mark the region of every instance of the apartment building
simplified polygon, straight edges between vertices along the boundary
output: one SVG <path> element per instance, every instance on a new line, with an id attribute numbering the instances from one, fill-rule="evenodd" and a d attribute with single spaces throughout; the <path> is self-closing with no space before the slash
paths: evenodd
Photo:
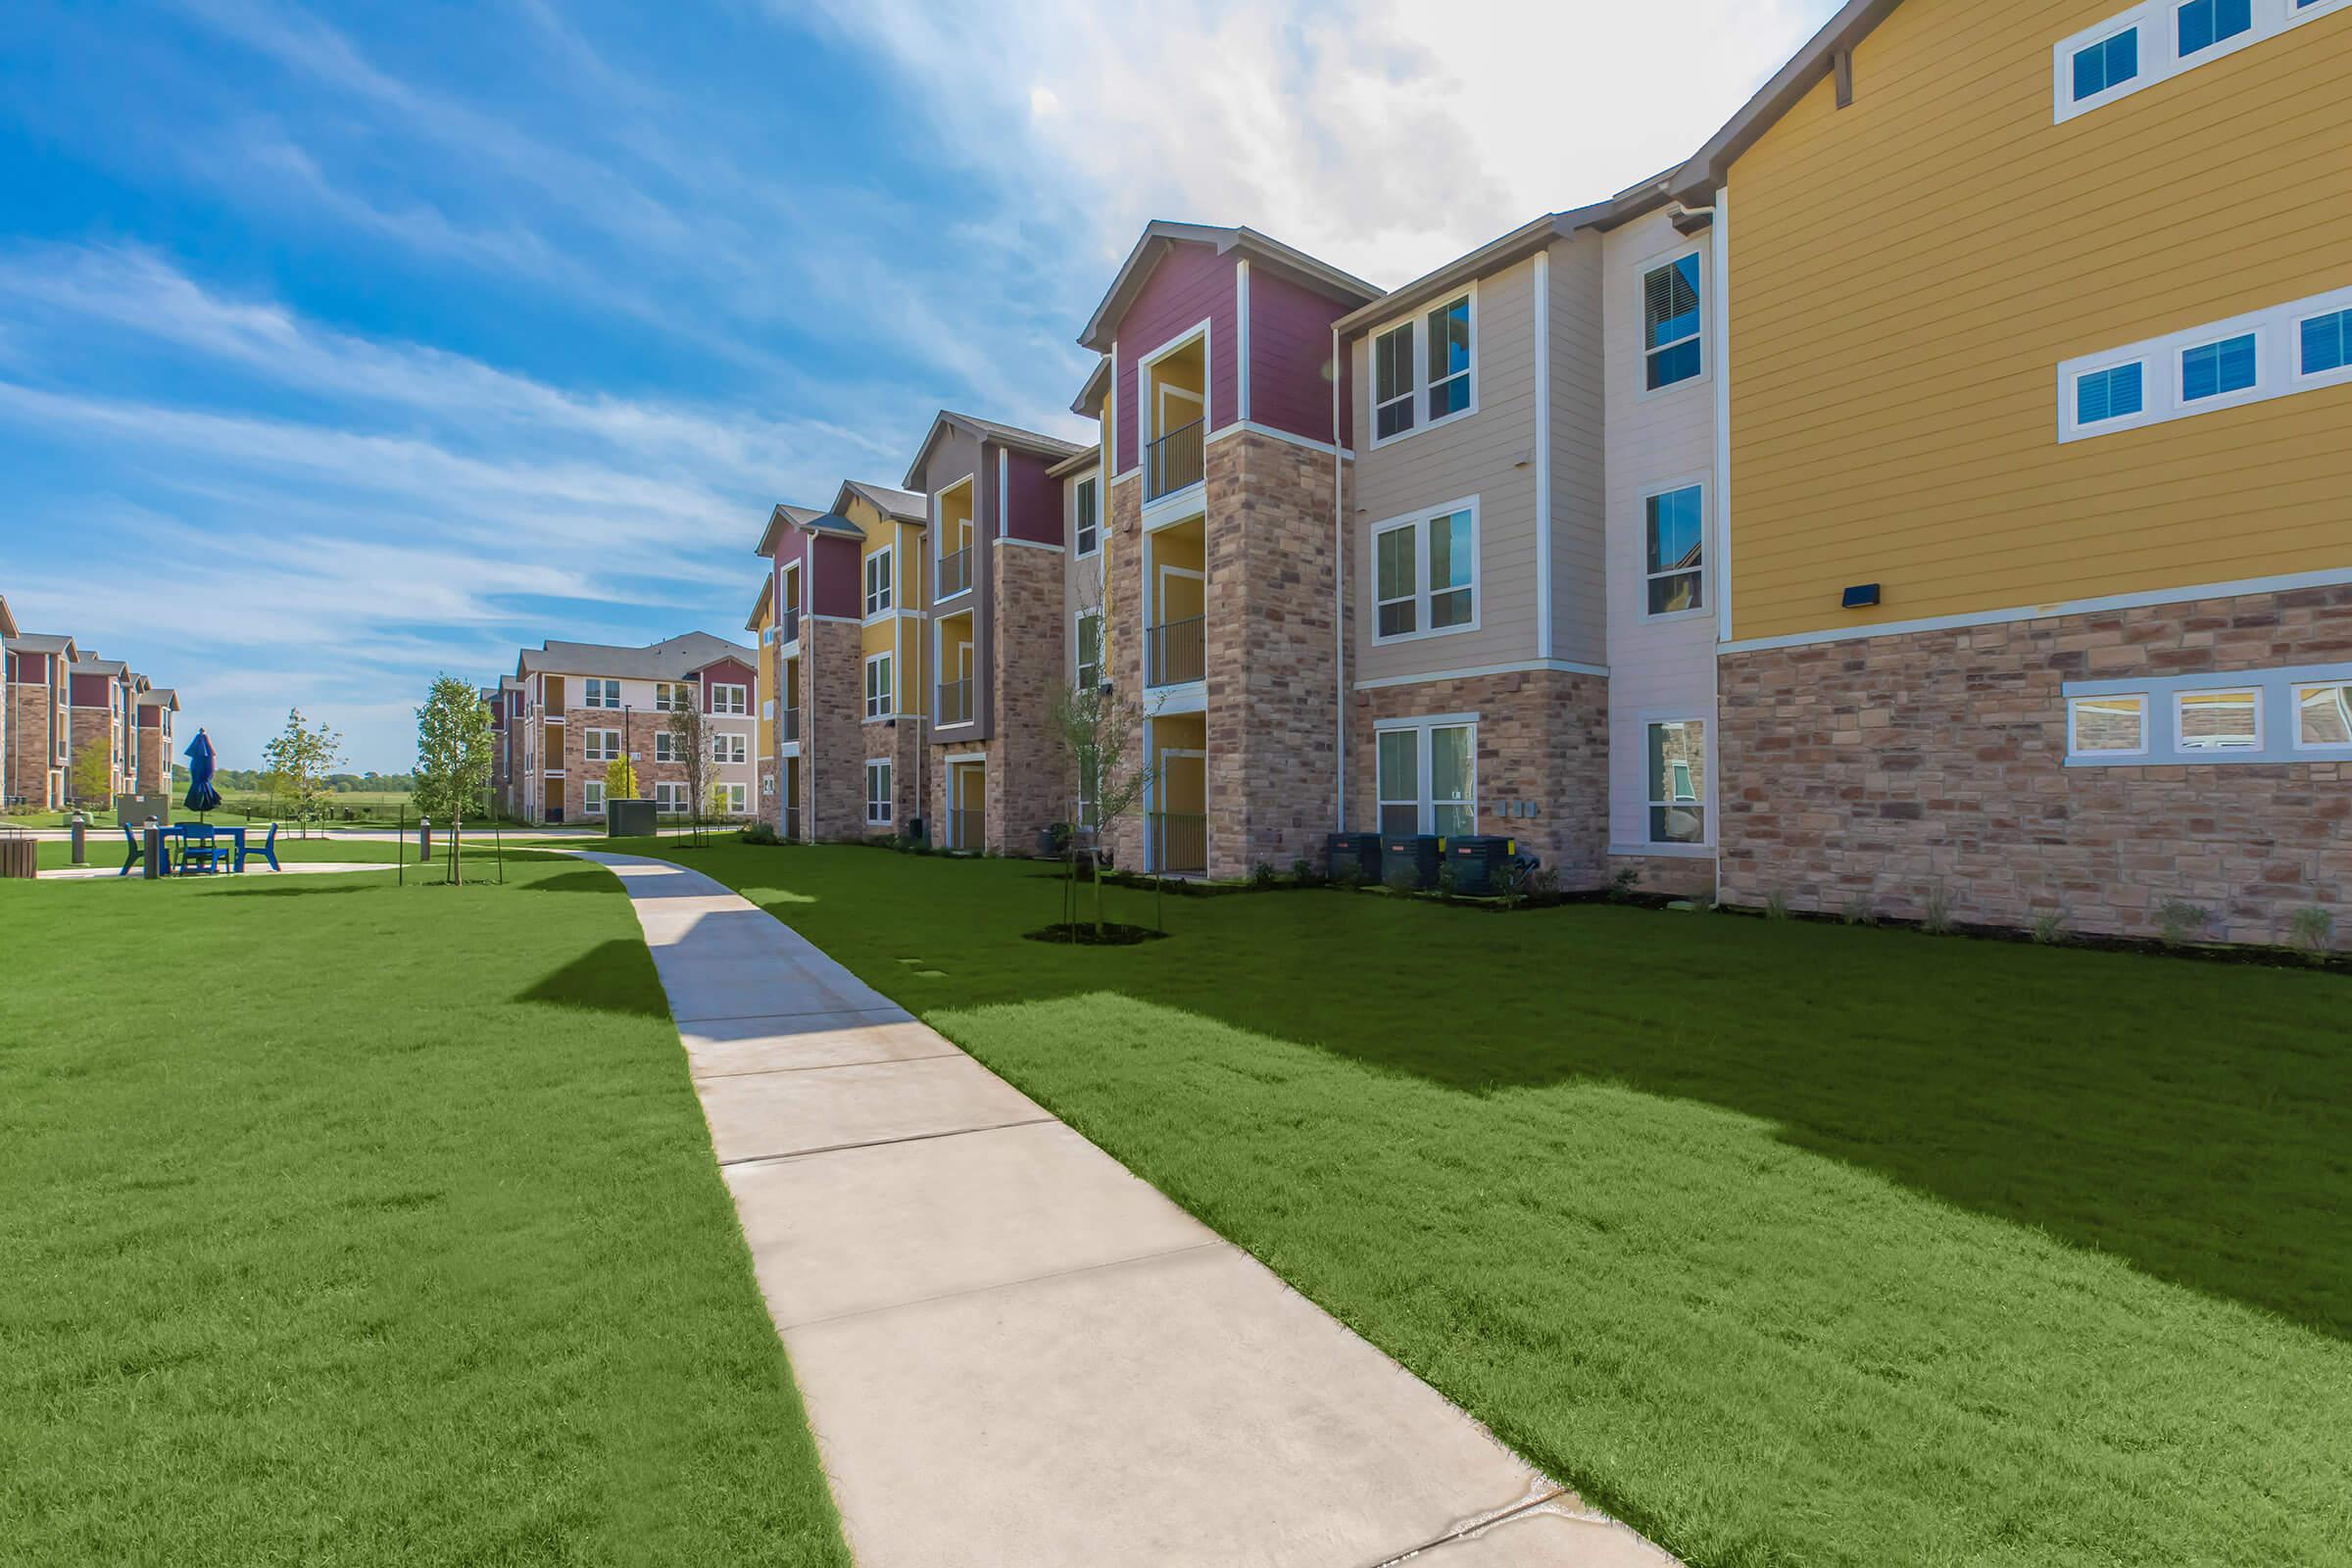
<path id="1" fill-rule="evenodd" d="M 929 695 L 923 675 L 931 651 L 927 610 L 931 581 L 926 539 L 928 519 L 923 496 L 909 491 L 854 479 L 841 485 L 829 514 L 857 530 L 858 680 L 852 708 L 834 685 L 809 710 L 822 732 L 813 736 L 823 773 L 814 779 L 828 827 L 842 821 L 843 787 L 854 785 L 855 831 L 863 835 L 902 834 L 927 822 L 929 797 L 924 768 Z M 854 771 L 836 764 L 845 757 L 856 762 Z M 828 836 L 850 836 L 833 827 Z M 854 715 L 855 731 L 844 720 Z"/>
<path id="2" fill-rule="evenodd" d="M 916 689 L 931 688 L 929 743 L 912 760 L 932 841 L 945 849 L 1029 854 L 1040 830 L 1075 815 L 1074 784 L 1052 714 L 1072 635 L 1067 468 L 1094 461 L 1094 448 L 975 416 L 942 410 L 921 442 L 905 481 L 924 514 L 932 553 L 922 571 L 930 585 L 928 657 L 907 667 Z"/>
<path id="3" fill-rule="evenodd" d="M 1936 902 L 1961 920 L 2016 925 L 2062 913 L 2078 930 L 2150 934 L 2175 903 L 2212 911 L 2211 936 L 2278 942 L 2298 910 L 2352 911 L 2352 165 L 2343 153 L 2344 83 L 2352 77 L 2352 3 L 2342 0 L 2071 1 L 2025 7 L 1909 0 L 1849 5 L 1669 182 L 1684 202 L 1716 209 L 1706 255 L 1729 281 L 1728 342 L 1713 386 L 1729 439 L 1717 476 L 1718 530 L 1722 880 L 1732 901 L 1920 914 Z"/>
<path id="4" fill-rule="evenodd" d="M 862 731 L 863 625 L 860 577 L 865 534 L 857 523 L 826 509 L 779 504 L 772 509 L 757 552 L 767 559 L 776 622 L 776 662 L 782 672 L 775 732 L 778 787 L 775 823 L 782 836 L 797 841 L 857 837 L 863 831 Z M 820 758 L 830 786 L 820 794 L 815 785 Z"/>
<path id="5" fill-rule="evenodd" d="M 173 780 L 172 768 L 177 755 L 174 732 L 179 704 L 174 688 L 147 686 L 136 698 L 136 727 L 134 743 L 134 769 L 129 793 L 152 795 L 171 792 Z"/>
<path id="6" fill-rule="evenodd" d="M 105 659 L 84 651 L 68 662 L 69 725 L 68 793 L 79 804 L 104 807 L 117 794 L 130 793 L 135 783 L 136 701 L 147 682 L 122 662 Z M 105 756 L 103 798 L 82 799 L 81 760 L 93 751 Z"/>
<path id="7" fill-rule="evenodd" d="M 753 635 L 760 673 L 760 704 L 754 754 L 758 776 L 756 814 L 762 820 L 774 821 L 780 812 L 777 721 L 779 694 L 785 691 L 776 621 L 773 573 L 764 576 L 744 628 Z"/>
<path id="8" fill-rule="evenodd" d="M 69 668 L 80 654 L 72 636 L 21 632 L 7 637 L 0 649 L 6 659 L 6 701 L 11 751 L 5 788 L 8 804 L 33 809 L 59 809 L 67 805 L 72 711 Z"/>
<path id="9" fill-rule="evenodd" d="M 1079 338 L 1103 358 L 1080 406 L 1101 402 L 1108 475 L 1101 632 L 1114 688 L 1141 699 L 1139 749 L 1154 781 L 1145 813 L 1114 828 L 1112 848 L 1123 864 L 1175 873 L 1243 877 L 1255 865 L 1317 857 L 1339 814 L 1344 601 L 1340 598 L 1341 526 L 1353 474 L 1340 440 L 1351 422 L 1350 379 L 1336 362 L 1336 323 L 1383 291 L 1250 229 L 1154 221 L 1147 226 Z M 1067 659 L 1078 655 L 1074 622 Z"/>
<path id="10" fill-rule="evenodd" d="M 671 729 L 671 714 L 686 704 L 701 710 L 710 750 L 705 778 L 713 795 L 700 808 L 722 816 L 749 817 L 757 798 L 758 776 L 753 755 L 760 691 L 756 651 L 696 631 L 638 648 L 556 641 L 520 653 L 515 673 L 515 710 L 506 722 L 521 735 L 514 775 L 521 780 L 516 817 L 536 824 L 602 820 L 609 764 L 625 757 L 631 761 L 638 790 L 666 813 L 690 812 L 688 763 Z"/>
<path id="11" fill-rule="evenodd" d="M 1543 217 L 1347 316 L 1337 325 L 1349 373 L 1354 484 L 1342 575 L 1352 620 L 1347 666 L 1347 825 L 1389 833 L 1514 837 L 1572 888 L 1593 888 L 1630 866 L 1648 887 L 1685 893 L 1711 889 L 1713 646 L 1703 541 L 1714 435 L 1703 330 L 1695 304 L 1709 213 L 1678 205 L 1657 187 L 1639 187 L 1600 205 Z"/>

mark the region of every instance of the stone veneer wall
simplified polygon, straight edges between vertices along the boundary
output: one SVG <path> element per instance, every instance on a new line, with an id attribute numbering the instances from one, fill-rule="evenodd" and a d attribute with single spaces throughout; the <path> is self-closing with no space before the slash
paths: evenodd
<path id="1" fill-rule="evenodd" d="M 1712 855 L 1682 857 L 1644 855 L 1609 856 L 1607 869 L 1610 878 L 1630 869 L 1638 874 L 1635 893 L 1691 900 L 1713 898 L 1716 884 L 1716 856 Z"/>
<path id="2" fill-rule="evenodd" d="M 983 832 L 990 853 L 1020 856 L 1033 854 L 1039 830 L 1072 815 L 1063 754 L 1052 714 L 1055 689 L 1065 678 L 1067 644 L 1063 552 L 999 540 L 990 546 L 994 606 L 992 690 L 994 733 L 985 747 L 990 774 Z"/>
<path id="3" fill-rule="evenodd" d="M 1207 792 L 1211 878 L 1244 878 L 1260 862 L 1286 868 L 1298 858 L 1318 858 L 1337 816 L 1338 760 L 1332 457 L 1288 442 L 1247 431 L 1217 440 L 1206 449 L 1206 583 Z"/>
<path id="4" fill-rule="evenodd" d="M 70 710 L 70 741 L 69 758 L 66 767 L 66 788 L 69 798 L 77 799 L 76 771 L 86 752 L 93 749 L 111 759 L 114 755 L 114 730 L 110 710 L 99 708 L 75 707 Z M 108 792 L 110 797 L 119 783 L 119 771 L 111 760 L 108 774 Z"/>
<path id="5" fill-rule="evenodd" d="M 801 633 L 803 775 L 806 837 L 814 842 L 863 837 L 863 764 L 867 755 L 862 720 L 863 704 L 861 631 L 857 622 L 804 616 Z"/>
<path id="6" fill-rule="evenodd" d="M 1527 671 L 1387 687 L 1352 694 L 1348 735 L 1348 808 L 1351 829 L 1378 830 L 1376 726 L 1380 720 L 1446 713 L 1478 713 L 1478 831 L 1514 838 L 1558 875 L 1562 890 L 1581 891 L 1601 887 L 1607 876 L 1608 772 L 1607 681 L 1601 676 L 1558 671 Z M 1491 809 L 1497 800 L 1537 802 L 1537 816 L 1500 817 Z"/>
<path id="7" fill-rule="evenodd" d="M 1142 580 L 1141 471 L 1109 485 L 1105 523 L 1109 535 L 1103 553 L 1104 567 L 1106 662 L 1116 701 L 1130 710 L 1132 721 L 1128 743 L 1129 756 L 1139 761 L 1143 757 L 1144 669 L 1146 613 Z M 1122 868 L 1143 869 L 1147 826 L 1140 807 L 1112 825 L 1108 840 L 1115 863 Z"/>
<path id="8" fill-rule="evenodd" d="M 590 728 L 621 731 L 623 756 L 634 752 L 634 776 L 641 798 L 655 799 L 657 783 L 686 784 L 689 780 L 684 762 L 656 762 L 657 736 L 668 732 L 669 714 L 660 710 L 622 710 L 572 707 L 564 710 L 563 750 L 564 819 L 567 825 L 603 821 L 585 811 L 585 785 L 592 780 L 603 781 L 608 760 L 588 761 L 585 757 L 585 732 Z M 716 778 L 714 770 L 706 769 L 706 787 Z"/>
<path id="9" fill-rule="evenodd" d="M 2319 905 L 2352 928 L 2352 762 L 2232 763 L 2068 768 L 2064 681 L 2254 670 L 2352 659 L 2352 585 L 1732 655 L 1721 661 L 1722 875 L 1726 902 L 1753 905 L 1780 891 L 1793 908 L 1835 911 L 1860 898 L 1881 913 L 1917 918 L 1931 886 L 1943 889 L 1959 921 L 2022 927 L 2040 912 L 2063 909 L 2073 929 L 2098 934 L 2153 935 L 2165 903 L 2182 899 L 2215 911 L 2212 935 L 2233 941 L 2281 942 L 2295 909 Z"/>
<path id="10" fill-rule="evenodd" d="M 8 684 L 6 692 L 9 708 L 8 724 L 10 775 L 4 792 L 11 800 L 21 798 L 39 809 L 61 805 L 50 796 L 52 754 L 50 737 L 54 699 L 53 688 L 45 684 L 24 682 Z"/>

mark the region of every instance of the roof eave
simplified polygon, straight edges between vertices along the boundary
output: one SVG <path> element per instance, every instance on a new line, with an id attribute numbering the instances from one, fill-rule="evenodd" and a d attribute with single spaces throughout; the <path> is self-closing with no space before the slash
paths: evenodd
<path id="1" fill-rule="evenodd" d="M 1709 198 L 1723 183 L 1731 163 L 1833 69 L 1838 50 L 1852 48 L 1892 12 L 1901 0 L 1850 0 L 1725 123 L 1666 183 L 1670 194 L 1686 202 Z"/>

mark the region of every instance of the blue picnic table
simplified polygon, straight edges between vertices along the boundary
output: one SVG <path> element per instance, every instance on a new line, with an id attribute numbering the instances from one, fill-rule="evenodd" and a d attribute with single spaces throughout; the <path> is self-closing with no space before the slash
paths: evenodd
<path id="1" fill-rule="evenodd" d="M 273 851 L 278 825 L 271 823 L 263 842 L 249 848 L 247 827 L 195 823 L 154 824 L 164 842 L 163 874 L 175 874 L 172 840 L 181 840 L 179 874 L 186 874 L 184 867 L 188 839 L 227 839 L 233 843 L 233 863 L 226 868 L 242 874 L 249 853 L 261 856 L 273 871 L 281 868 Z M 144 851 L 140 828 L 123 823 L 127 855 L 119 876 L 126 876 L 143 860 Z M 222 869 L 218 858 L 210 861 L 213 870 Z"/>

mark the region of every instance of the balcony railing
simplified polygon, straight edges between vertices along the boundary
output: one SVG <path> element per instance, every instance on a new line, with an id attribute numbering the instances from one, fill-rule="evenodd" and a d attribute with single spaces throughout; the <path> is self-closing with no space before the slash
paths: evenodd
<path id="1" fill-rule="evenodd" d="M 1205 814 L 1154 812 L 1149 817 L 1152 855 L 1152 869 L 1169 874 L 1184 875 L 1205 875 L 1207 864 L 1207 820 Z"/>
<path id="2" fill-rule="evenodd" d="M 779 642 L 789 644 L 797 641 L 800 634 L 801 612 L 797 607 L 784 610 L 778 619 L 777 636 Z"/>
<path id="3" fill-rule="evenodd" d="M 975 716 L 974 704 L 973 679 L 967 678 L 941 683 L 938 688 L 937 724 L 950 725 L 968 722 Z"/>
<path id="4" fill-rule="evenodd" d="M 1147 685 L 1156 687 L 1201 681 L 1204 677 L 1204 617 L 1195 617 L 1149 628 L 1147 632 L 1148 670 Z"/>
<path id="5" fill-rule="evenodd" d="M 1203 476 L 1203 421 L 1198 420 L 1170 431 L 1147 445 L 1145 466 L 1146 501 L 1156 500 L 1200 482 Z"/>
<path id="6" fill-rule="evenodd" d="M 797 742 L 800 738 L 800 721 L 801 711 L 797 707 L 785 709 L 780 715 L 780 739 L 785 742 Z"/>
<path id="7" fill-rule="evenodd" d="M 971 550 L 967 547 L 942 557 L 939 562 L 937 572 L 938 581 L 934 599 L 941 600 L 965 592 L 971 585 Z"/>
<path id="8" fill-rule="evenodd" d="M 984 811 L 956 810 L 946 813 L 949 833 L 948 848 L 966 851 L 982 851 L 985 847 Z"/>

